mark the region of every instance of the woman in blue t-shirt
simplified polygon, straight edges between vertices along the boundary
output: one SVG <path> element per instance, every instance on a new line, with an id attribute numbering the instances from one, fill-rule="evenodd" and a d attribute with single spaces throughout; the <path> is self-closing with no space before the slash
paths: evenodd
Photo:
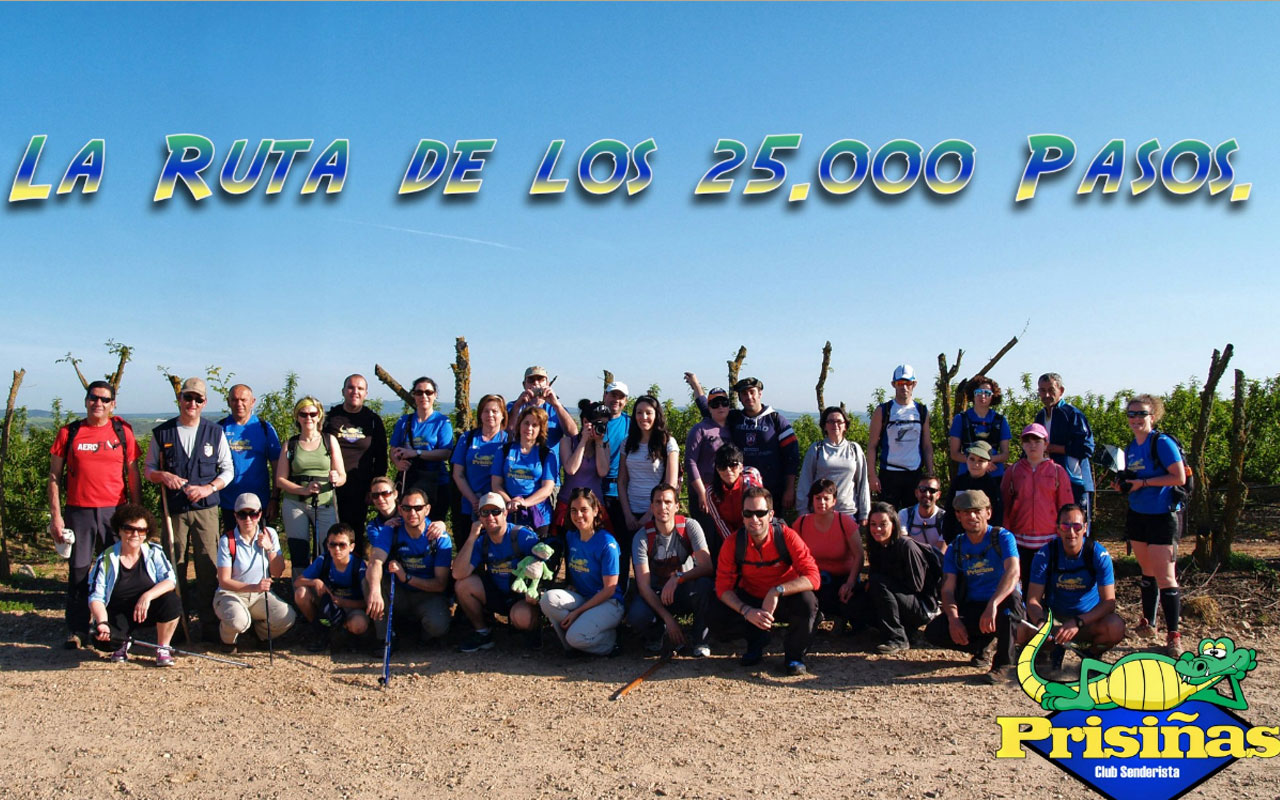
<path id="1" fill-rule="evenodd" d="M 434 402 L 437 396 L 437 385 L 433 379 L 423 376 L 414 380 L 411 393 L 415 410 L 399 418 L 390 437 L 390 459 L 399 471 L 405 474 L 404 489 L 419 488 L 425 492 L 431 508 L 432 519 L 443 521 L 450 506 L 450 470 L 448 466 L 453 446 L 453 430 L 451 422 L 447 416 L 434 409 Z"/>
<path id="2" fill-rule="evenodd" d="M 491 470 L 491 488 L 506 500 L 509 519 L 519 525 L 524 525 L 534 530 L 540 539 L 547 538 L 552 514 L 549 500 L 558 479 L 559 459 L 554 449 L 547 446 L 547 413 L 542 409 L 528 405 L 520 413 L 517 424 L 518 441 L 506 443 Z"/>
<path id="3" fill-rule="evenodd" d="M 497 394 L 488 394 L 481 398 L 477 406 L 477 427 L 462 435 L 455 446 L 451 457 L 453 481 L 460 499 L 460 511 L 453 523 L 453 537 L 455 541 L 465 541 L 477 516 L 476 505 L 480 496 L 491 491 L 492 465 L 500 458 L 502 447 L 509 439 L 506 429 L 508 418 L 504 397 Z"/>
<path id="4" fill-rule="evenodd" d="M 1179 534 L 1179 498 L 1173 488 L 1185 485 L 1187 472 L 1177 445 L 1172 438 L 1157 431 L 1155 427 L 1164 415 L 1164 405 L 1160 399 L 1146 393 L 1130 399 L 1126 409 L 1127 420 L 1134 437 L 1126 448 L 1126 467 L 1134 475 L 1116 487 L 1129 495 L 1125 531 L 1142 571 L 1140 586 L 1143 617 L 1133 632 L 1141 638 L 1154 634 L 1157 597 L 1163 609 L 1167 628 L 1166 650 L 1174 658 L 1182 652 L 1179 629 L 1181 598 L 1176 575 L 1176 540 Z"/>
<path id="5" fill-rule="evenodd" d="M 604 514 L 599 500 L 590 488 L 580 487 L 572 491 L 569 503 L 570 530 L 567 535 L 566 560 L 570 589 L 550 589 L 542 595 L 540 606 L 566 650 L 578 650 L 597 655 L 611 654 L 617 647 L 616 630 L 623 617 L 622 594 L 619 584 L 621 561 L 619 545 L 613 536 L 602 529 Z"/>
<path id="6" fill-rule="evenodd" d="M 1005 463 L 1010 455 L 1011 430 L 1005 416 L 994 410 L 1002 402 L 1002 392 L 998 383 L 985 375 L 978 375 L 967 382 L 967 395 L 972 407 L 955 415 L 949 430 L 949 447 L 951 460 L 959 463 L 957 474 L 966 474 L 968 470 L 966 451 L 974 442 L 987 441 L 993 454 L 988 463 L 987 472 L 997 478 L 1003 475 Z"/>

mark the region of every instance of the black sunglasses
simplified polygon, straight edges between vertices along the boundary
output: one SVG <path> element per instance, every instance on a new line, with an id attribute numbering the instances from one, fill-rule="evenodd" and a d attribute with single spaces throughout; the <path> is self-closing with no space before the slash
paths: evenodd
<path id="1" fill-rule="evenodd" d="M 181 396 L 182 401 L 187 402 L 203 403 L 205 401 L 204 397 L 196 393 L 183 393 Z"/>
<path id="2" fill-rule="evenodd" d="M 235 516 L 239 519 L 246 520 L 256 518 L 262 513 L 259 510 L 243 509 L 235 512 Z"/>
<path id="3" fill-rule="evenodd" d="M 749 518 L 765 518 L 772 510 L 766 509 L 755 510 L 751 509 L 743 509 L 743 515 L 744 519 Z"/>
<path id="4" fill-rule="evenodd" d="M 426 508 L 426 504 L 400 504 L 400 510 L 407 512 L 421 513 Z"/>
<path id="5" fill-rule="evenodd" d="M 370 496 L 374 498 L 383 498 L 393 496 L 396 492 L 392 490 L 374 491 L 370 490 Z"/>
<path id="6" fill-rule="evenodd" d="M 708 408 L 723 408 L 731 406 L 728 397 L 718 397 L 708 401 Z"/>
<path id="7" fill-rule="evenodd" d="M 479 510 L 479 515 L 483 517 L 497 517 L 503 513 L 503 509 L 498 509 L 490 507 Z"/>
<path id="8" fill-rule="evenodd" d="M 1140 410 L 1136 411 L 1130 410 L 1125 412 L 1128 418 L 1137 418 L 1150 416 L 1151 412 L 1147 410 Z"/>
<path id="9" fill-rule="evenodd" d="M 411 394 L 418 397 L 429 396 L 436 394 L 436 392 L 431 390 L 413 390 Z"/>
<path id="10" fill-rule="evenodd" d="M 110 397 L 90 394 L 86 398 L 86 402 L 90 403 L 97 402 L 104 404 L 108 404 L 114 402 L 114 398 Z"/>

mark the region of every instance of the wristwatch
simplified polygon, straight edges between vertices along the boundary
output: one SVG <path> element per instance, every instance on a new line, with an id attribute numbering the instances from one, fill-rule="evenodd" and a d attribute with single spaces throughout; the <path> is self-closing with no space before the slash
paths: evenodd
<path id="1" fill-rule="evenodd" d="M 780 598 L 785 595 L 785 585 L 780 584 L 776 586 L 775 585 L 774 590 Z"/>

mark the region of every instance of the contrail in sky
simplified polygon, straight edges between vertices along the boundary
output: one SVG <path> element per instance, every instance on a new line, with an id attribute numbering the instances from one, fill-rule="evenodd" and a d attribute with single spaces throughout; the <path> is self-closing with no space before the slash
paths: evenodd
<path id="1" fill-rule="evenodd" d="M 386 230 L 447 239 L 511 250 L 522 250 L 522 248 L 512 246 L 496 242 L 473 238 L 415 229 L 351 220 L 337 220 L 340 222 L 377 228 Z"/>

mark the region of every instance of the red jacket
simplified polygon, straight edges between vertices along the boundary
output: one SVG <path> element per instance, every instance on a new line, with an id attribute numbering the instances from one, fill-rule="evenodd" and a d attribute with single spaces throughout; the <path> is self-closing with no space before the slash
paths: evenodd
<path id="1" fill-rule="evenodd" d="M 718 597 L 736 587 L 755 597 L 762 597 L 772 588 L 801 576 L 807 577 L 816 591 L 820 586 L 820 575 L 816 562 L 806 545 L 797 532 L 783 524 L 782 533 L 792 560 L 791 564 L 782 561 L 767 567 L 754 566 L 749 563 L 744 563 L 740 582 L 735 555 L 736 536 L 749 536 L 742 528 L 723 543 L 719 554 L 716 576 L 716 593 Z M 767 562 L 776 560 L 780 557 L 771 531 L 759 549 L 748 537 L 745 562 Z"/>
<path id="2" fill-rule="evenodd" d="M 1033 469 L 1026 459 L 1020 459 L 1005 471 L 1001 484 L 1004 512 L 1003 526 L 1013 532 L 1018 546 L 1037 550 L 1055 539 L 1058 511 L 1062 505 L 1074 502 L 1069 475 L 1062 466 L 1047 458 Z"/>

